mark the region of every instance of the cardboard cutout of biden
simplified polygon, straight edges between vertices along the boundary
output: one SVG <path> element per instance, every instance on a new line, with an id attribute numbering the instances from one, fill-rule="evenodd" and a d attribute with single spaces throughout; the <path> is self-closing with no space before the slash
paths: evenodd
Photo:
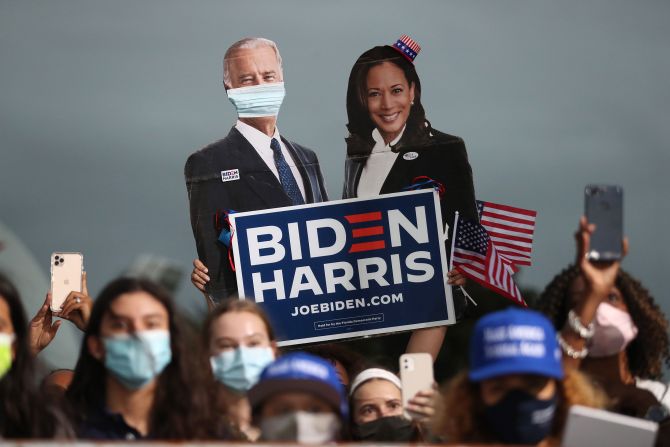
<path id="1" fill-rule="evenodd" d="M 269 316 L 281 346 L 388 333 L 455 323 L 451 288 L 446 285 L 447 260 L 438 193 L 432 189 L 390 194 L 368 199 L 351 199 L 250 212 L 231 214 L 232 240 L 238 290 L 241 299 L 251 299 L 263 307 Z"/>

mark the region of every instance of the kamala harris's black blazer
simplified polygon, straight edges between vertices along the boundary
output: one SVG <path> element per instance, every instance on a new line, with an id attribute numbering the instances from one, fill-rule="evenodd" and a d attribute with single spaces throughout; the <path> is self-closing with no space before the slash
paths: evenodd
<path id="1" fill-rule="evenodd" d="M 445 193 L 441 200 L 441 206 L 443 223 L 447 223 L 453 228 L 454 211 L 459 211 L 460 218 L 478 221 L 472 172 L 468 159 L 464 142 L 460 137 L 444 134 L 433 129 L 428 143 L 420 146 L 403 143 L 402 139 L 394 148 L 400 153 L 390 170 L 379 194 L 399 192 L 413 183 L 413 179 L 419 176 L 427 176 L 445 185 Z M 357 197 L 357 190 L 363 168 L 367 160 L 365 156 L 348 157 L 345 163 L 345 173 L 343 198 L 352 198 Z"/>
<path id="2" fill-rule="evenodd" d="M 237 290 L 235 274 L 229 264 L 227 247 L 218 241 L 219 232 L 216 225 L 216 214 L 221 211 L 232 210 L 240 212 L 287 206 L 291 206 L 291 201 L 284 191 L 279 181 L 254 148 L 234 126 L 226 137 L 190 155 L 186 163 L 184 172 L 190 207 L 191 224 L 196 243 L 198 257 L 207 266 L 210 279 L 207 288 L 208 293 L 216 302 L 236 294 Z M 305 188 L 305 203 L 319 202 L 328 200 L 323 178 L 316 154 L 311 150 L 282 138 L 284 143 L 298 166 Z M 240 179 L 223 181 L 222 171 L 237 170 Z M 235 178 L 235 171 L 228 178 Z"/>

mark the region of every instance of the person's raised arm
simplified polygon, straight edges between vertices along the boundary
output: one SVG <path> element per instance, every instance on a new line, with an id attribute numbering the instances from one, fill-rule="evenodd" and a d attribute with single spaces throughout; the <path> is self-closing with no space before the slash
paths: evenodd
<path id="1" fill-rule="evenodd" d="M 563 352 L 563 359 L 566 366 L 578 368 L 582 360 L 588 353 L 586 346 L 598 306 L 606 299 L 614 287 L 621 261 L 601 262 L 590 261 L 587 256 L 590 249 L 591 236 L 596 229 L 595 225 L 588 222 L 584 215 L 580 219 L 579 228 L 575 235 L 577 249 L 576 258 L 576 263 L 580 268 L 581 276 L 584 281 L 584 289 L 575 294 L 574 306 L 565 325 L 558 336 Z M 625 237 L 622 241 L 622 258 L 628 253 L 628 242 Z"/>
<path id="2" fill-rule="evenodd" d="M 49 345 L 54 338 L 61 324 L 61 320 L 53 322 L 52 319 L 53 315 L 50 307 L 52 297 L 51 292 L 48 292 L 44 302 L 36 314 L 31 320 L 29 324 L 29 346 L 32 354 L 36 355 Z"/>
<path id="3" fill-rule="evenodd" d="M 406 348 L 406 353 L 429 353 L 435 361 L 441 349 L 447 330 L 447 326 L 441 326 L 437 327 L 420 329 L 413 331 Z M 448 279 L 447 284 L 454 286 L 462 286 L 466 284 L 466 278 L 459 272 L 455 268 L 447 273 Z"/>

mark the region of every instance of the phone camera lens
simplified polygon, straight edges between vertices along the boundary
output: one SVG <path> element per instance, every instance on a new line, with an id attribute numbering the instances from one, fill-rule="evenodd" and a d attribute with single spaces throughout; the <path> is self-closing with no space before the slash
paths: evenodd
<path id="1" fill-rule="evenodd" d="M 57 261 L 61 259 L 60 258 L 59 256 L 55 256 L 55 260 Z"/>
<path id="2" fill-rule="evenodd" d="M 55 262 L 56 267 L 57 266 L 61 263 L 57 260 Z"/>
<path id="3" fill-rule="evenodd" d="M 61 258 L 60 263 L 63 264 L 64 264 L 65 260 L 64 258 Z"/>

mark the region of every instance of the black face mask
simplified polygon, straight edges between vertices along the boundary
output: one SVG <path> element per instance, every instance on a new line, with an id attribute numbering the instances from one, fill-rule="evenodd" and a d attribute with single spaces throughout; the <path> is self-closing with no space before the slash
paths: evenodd
<path id="1" fill-rule="evenodd" d="M 538 443 L 548 436 L 552 427 L 558 399 L 556 393 L 551 399 L 543 400 L 520 390 L 511 390 L 499 402 L 494 405 L 485 408 L 485 418 L 492 432 L 499 437 L 502 442 L 513 444 L 526 444 L 533 445 Z"/>
<path id="2" fill-rule="evenodd" d="M 417 434 L 417 430 L 412 421 L 400 416 L 391 416 L 381 418 L 352 427 L 352 434 L 355 439 L 361 441 L 407 442 L 414 440 Z"/>

